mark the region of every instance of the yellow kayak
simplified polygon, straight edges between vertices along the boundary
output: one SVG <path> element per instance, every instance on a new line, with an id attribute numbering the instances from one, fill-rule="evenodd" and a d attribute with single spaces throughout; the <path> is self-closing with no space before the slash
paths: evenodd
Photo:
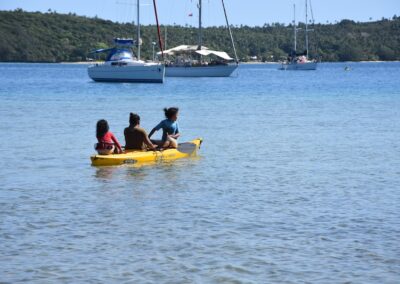
<path id="1" fill-rule="evenodd" d="M 159 162 L 163 161 L 172 160 L 195 156 L 202 142 L 202 138 L 200 138 L 184 143 L 180 143 L 176 149 L 167 149 L 159 151 L 134 151 L 126 152 L 121 154 L 103 155 L 94 155 L 90 157 L 92 162 L 92 166 L 113 166 L 127 164 L 147 163 L 152 162 Z"/>

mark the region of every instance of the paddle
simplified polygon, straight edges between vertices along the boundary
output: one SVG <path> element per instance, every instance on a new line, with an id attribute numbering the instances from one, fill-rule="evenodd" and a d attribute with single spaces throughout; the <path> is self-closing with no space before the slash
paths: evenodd
<path id="1" fill-rule="evenodd" d="M 193 143 L 187 142 L 186 143 L 182 143 L 178 144 L 178 146 L 177 150 L 180 152 L 188 154 L 191 154 L 195 152 L 197 145 Z"/>

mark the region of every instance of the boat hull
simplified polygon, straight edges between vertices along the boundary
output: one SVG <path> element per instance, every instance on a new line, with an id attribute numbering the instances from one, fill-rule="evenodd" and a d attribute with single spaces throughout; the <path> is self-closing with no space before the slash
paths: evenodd
<path id="1" fill-rule="evenodd" d="M 127 66 L 113 66 L 104 64 L 89 66 L 88 70 L 88 74 L 91 79 L 97 82 L 120 82 L 143 83 L 163 83 L 165 75 L 165 66 L 160 64 L 161 65 Z"/>
<path id="2" fill-rule="evenodd" d="M 228 65 L 206 66 L 191 67 L 191 66 L 184 67 L 186 66 L 179 67 L 177 66 L 172 66 L 166 67 L 166 77 L 227 77 L 231 76 L 233 72 L 237 69 L 238 65 L 236 64 L 230 64 Z"/>
<path id="3" fill-rule="evenodd" d="M 311 70 L 316 70 L 317 68 L 317 63 L 315 62 L 309 62 L 305 63 L 298 63 L 282 64 L 280 68 L 280 70 L 302 70 L 306 71 Z"/>
<path id="4" fill-rule="evenodd" d="M 168 149 L 161 151 L 137 151 L 127 152 L 122 154 L 102 155 L 94 155 L 90 157 L 93 166 L 115 166 L 127 164 L 142 164 L 158 162 L 173 160 L 190 157 L 196 156 L 198 150 L 203 140 L 199 138 L 189 142 L 179 144 L 177 149 Z"/>

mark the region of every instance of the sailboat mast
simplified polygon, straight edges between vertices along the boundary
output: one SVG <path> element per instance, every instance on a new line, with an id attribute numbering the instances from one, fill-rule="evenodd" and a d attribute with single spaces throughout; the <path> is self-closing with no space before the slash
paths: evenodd
<path id="1" fill-rule="evenodd" d="M 141 50 L 140 43 L 140 0 L 137 0 L 137 59 L 140 60 L 140 54 Z"/>
<path id="2" fill-rule="evenodd" d="M 297 34 L 296 19 L 296 6 L 294 3 L 294 19 L 293 23 L 294 29 L 294 50 L 296 54 L 297 48 Z"/>
<path id="3" fill-rule="evenodd" d="M 153 0 L 153 4 L 154 8 L 156 22 L 157 28 L 157 33 L 158 37 L 159 45 L 161 51 L 162 59 L 164 59 L 164 51 L 163 47 L 161 34 L 159 22 L 158 18 L 158 14 L 157 9 L 156 0 Z M 154 60 L 154 46 L 153 48 L 153 62 Z"/>
<path id="4" fill-rule="evenodd" d="M 231 28 L 229 23 L 227 14 L 224 2 L 224 0 L 222 0 L 222 4 L 225 16 L 226 22 L 229 32 L 231 41 L 235 56 L 236 63 L 237 63 L 238 65 L 239 61 L 236 50 L 232 33 Z"/>
<path id="5" fill-rule="evenodd" d="M 202 0 L 199 0 L 198 6 L 199 12 L 199 25 L 198 42 L 198 50 L 201 50 L 202 44 Z"/>
<path id="6" fill-rule="evenodd" d="M 306 51 L 306 58 L 308 58 L 309 49 L 308 34 L 308 0 L 305 0 L 306 17 L 305 30 L 305 35 Z"/>

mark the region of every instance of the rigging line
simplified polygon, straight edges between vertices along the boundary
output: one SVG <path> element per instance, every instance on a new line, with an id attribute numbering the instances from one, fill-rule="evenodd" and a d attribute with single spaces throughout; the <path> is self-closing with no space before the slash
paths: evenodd
<path id="1" fill-rule="evenodd" d="M 315 22 L 314 15 L 313 11 L 312 2 L 313 1 L 309 0 L 310 12 L 311 12 L 312 22 L 312 26 L 313 26 L 315 42 L 314 45 L 316 56 L 316 57 L 320 59 L 320 57 L 318 53 L 319 39 L 318 34 L 319 33 L 315 32 Z"/>
<path id="2" fill-rule="evenodd" d="M 132 28 L 137 24 L 135 20 L 131 18 L 132 14 L 133 16 L 135 11 L 134 3 L 130 0 L 127 3 L 125 0 L 125 2 L 118 0 L 115 3 L 118 5 L 124 5 L 128 7 L 125 9 L 119 9 L 117 5 L 116 8 L 116 16 L 117 22 L 125 24 L 131 24 Z M 132 36 L 128 34 L 130 33 L 125 33 L 121 35 L 124 37 L 130 37 Z"/>
<path id="3" fill-rule="evenodd" d="M 235 59 L 237 64 L 239 63 L 237 54 L 232 33 L 231 28 L 229 24 L 229 23 L 226 10 L 224 2 L 224 0 L 222 0 L 222 4 L 223 8 L 226 21 L 227 26 L 229 31 L 231 41 L 235 56 Z"/>
<path id="4" fill-rule="evenodd" d="M 159 22 L 158 17 L 156 2 L 156 0 L 153 0 L 153 3 L 155 15 L 157 27 L 157 31 L 158 35 L 159 44 L 162 56 L 162 59 L 164 59 L 164 52 L 163 47 L 161 34 Z"/>
<path id="5" fill-rule="evenodd" d="M 315 23 L 313 10 L 312 5 L 312 1 L 310 0 L 309 3 L 312 20 L 313 25 Z"/>

